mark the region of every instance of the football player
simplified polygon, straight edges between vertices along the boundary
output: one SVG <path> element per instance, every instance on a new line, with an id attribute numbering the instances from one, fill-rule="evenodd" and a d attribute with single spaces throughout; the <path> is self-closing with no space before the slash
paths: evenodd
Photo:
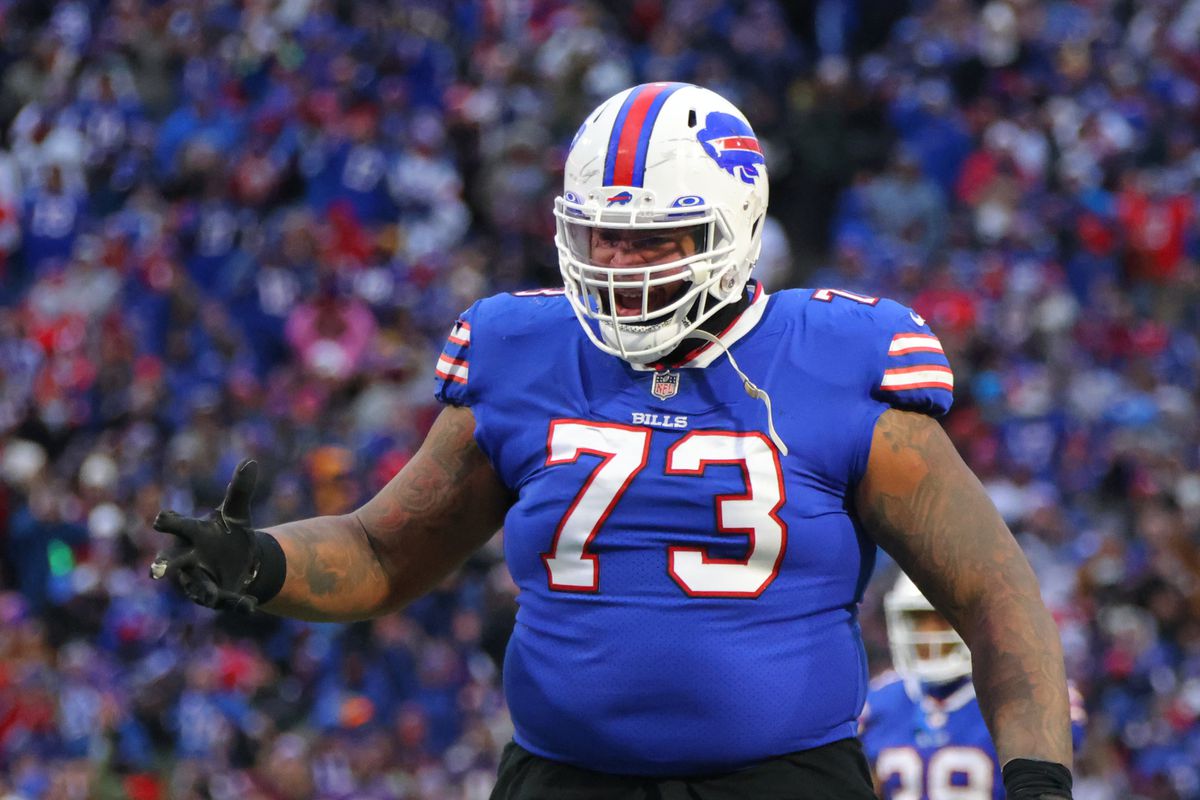
<path id="1" fill-rule="evenodd" d="M 900 572 L 892 589 L 884 596 L 884 610 L 893 668 L 874 681 L 860 720 L 860 734 L 881 800 L 1002 800 L 1005 796 L 1000 763 L 978 703 L 972 679 L 971 653 L 963 640 L 906 575 Z M 1084 714 L 1078 693 L 1069 687 L 1071 699 L 1072 739 L 1076 747 L 1082 739 Z"/>
<path id="2" fill-rule="evenodd" d="M 256 465 L 240 464 L 223 505 L 209 521 L 162 512 L 154 526 L 179 538 L 153 565 L 152 574 L 173 579 L 195 602 L 325 620 L 360 619 L 393 611 L 427 592 L 503 525 L 507 565 L 521 591 L 503 676 L 516 733 L 502 760 L 494 798 L 866 798 L 874 796 L 868 767 L 855 733 L 868 682 L 856 611 L 879 543 L 901 563 L 980 655 L 975 681 L 1014 799 L 1069 798 L 1071 749 L 1062 651 L 1031 569 L 990 501 L 935 420 L 951 403 L 954 378 L 938 339 L 920 316 L 895 302 L 833 289 L 791 290 L 769 296 L 750 277 L 760 246 L 769 188 L 762 147 L 741 111 L 712 91 L 680 83 L 651 83 L 624 90 L 587 115 L 569 149 L 562 192 L 553 209 L 563 288 L 494 296 L 475 302 L 455 323 L 438 362 L 436 396 L 446 405 L 417 454 L 377 495 L 351 514 L 291 522 L 256 532 L 248 515 Z"/>

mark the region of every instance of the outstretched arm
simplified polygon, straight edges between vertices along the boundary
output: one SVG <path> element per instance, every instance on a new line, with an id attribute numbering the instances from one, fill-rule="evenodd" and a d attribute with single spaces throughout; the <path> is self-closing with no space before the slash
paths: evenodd
<path id="1" fill-rule="evenodd" d="M 973 654 L 973 673 L 978 698 L 1002 765 L 1017 757 L 1055 762 L 1070 767 L 1072 754 L 1066 675 L 1058 631 L 1041 598 L 1039 587 L 1030 565 L 977 478 L 964 463 L 938 423 L 924 415 L 888 409 L 876 424 L 867 471 L 856 492 L 857 514 L 873 537 L 897 562 L 965 640 Z"/>
<path id="2" fill-rule="evenodd" d="M 448 406 L 442 411 L 415 457 L 372 499 L 351 514 L 301 520 L 266 529 L 278 540 L 286 556 L 287 572 L 282 590 L 263 607 L 273 613 L 315 620 L 354 620 L 382 614 L 401 606 L 429 591 L 499 529 L 510 501 L 507 492 L 473 438 L 475 423 L 471 409 Z"/>

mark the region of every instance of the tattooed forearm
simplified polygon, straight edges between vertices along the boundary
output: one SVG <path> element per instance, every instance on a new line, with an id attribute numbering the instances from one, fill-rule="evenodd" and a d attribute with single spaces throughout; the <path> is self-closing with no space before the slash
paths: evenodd
<path id="1" fill-rule="evenodd" d="M 978 480 L 967 468 L 938 424 L 925 416 L 892 410 L 885 413 L 877 424 L 867 473 L 857 490 L 856 508 L 864 525 L 963 636 L 972 651 L 977 694 L 1002 763 L 1020 756 L 1070 764 L 1071 752 L 1067 689 L 1059 636 L 1055 625 L 1043 603 L 1034 573 Z"/>
<path id="2" fill-rule="evenodd" d="M 287 577 L 282 592 L 265 607 L 274 613 L 313 619 L 357 619 L 377 615 L 407 603 L 432 588 L 499 528 L 509 496 L 473 440 L 474 418 L 468 409 L 446 408 L 416 455 L 388 485 L 354 514 L 316 518 L 289 523 L 269 529 L 283 547 L 287 560 Z"/>
<path id="3" fill-rule="evenodd" d="M 366 617 L 383 604 L 386 595 L 387 577 L 379 561 L 362 540 L 357 521 L 350 515 L 301 520 L 267 529 L 280 543 L 286 555 L 287 573 L 284 589 L 265 608 L 273 613 L 315 620 L 345 620 Z"/>

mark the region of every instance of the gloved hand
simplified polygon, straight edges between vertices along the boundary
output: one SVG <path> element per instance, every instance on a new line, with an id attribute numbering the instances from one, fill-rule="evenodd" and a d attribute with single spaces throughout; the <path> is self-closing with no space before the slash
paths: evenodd
<path id="1" fill-rule="evenodd" d="M 154 529 L 178 537 L 171 547 L 158 553 L 150 569 L 151 578 L 159 580 L 170 576 L 192 602 L 214 609 L 235 608 L 246 613 L 254 611 L 261 599 L 247 590 L 258 575 L 262 560 L 262 546 L 250 520 L 250 502 L 254 492 L 258 469 L 255 461 L 246 459 L 239 464 L 228 486 L 223 502 L 207 519 L 184 517 L 172 511 L 160 511 L 153 523 Z"/>

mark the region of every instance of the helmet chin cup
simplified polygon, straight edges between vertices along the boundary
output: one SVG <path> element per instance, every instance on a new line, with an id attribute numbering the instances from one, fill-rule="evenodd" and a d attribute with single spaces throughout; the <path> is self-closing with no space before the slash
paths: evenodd
<path id="1" fill-rule="evenodd" d="M 739 110 L 714 92 L 689 84 L 659 83 L 635 86 L 606 100 L 588 116 L 573 141 L 564 172 L 564 193 L 555 200 L 556 246 L 567 299 L 590 340 L 602 350 L 636 364 L 648 364 L 665 357 L 723 306 L 737 299 L 743 292 L 760 248 L 762 223 L 768 200 L 767 173 L 757 138 Z M 676 231 L 684 227 L 700 230 L 696 252 L 669 262 L 630 266 L 595 263 L 590 248 L 592 231 Z M 616 290 L 649 289 L 677 280 L 684 267 L 692 278 L 684 291 L 660 309 L 643 308 L 641 313 L 617 312 L 614 300 Z M 649 111 L 630 114 L 633 107 Z"/>
<path id="2" fill-rule="evenodd" d="M 608 318 L 601 318 L 598 323 L 601 337 L 609 352 L 635 364 L 643 365 L 651 363 L 671 352 L 685 336 L 680 334 L 688 329 L 687 318 L 690 306 L 684 304 L 660 320 L 641 323 L 625 323 Z"/>

